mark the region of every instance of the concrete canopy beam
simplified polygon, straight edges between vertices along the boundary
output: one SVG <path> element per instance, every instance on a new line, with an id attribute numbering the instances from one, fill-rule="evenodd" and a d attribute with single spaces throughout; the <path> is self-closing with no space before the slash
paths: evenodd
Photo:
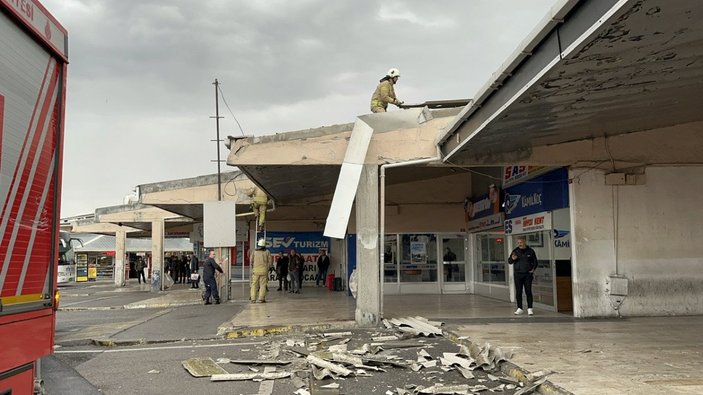
<path id="1" fill-rule="evenodd" d="M 142 205 L 127 205 L 105 208 L 96 209 L 96 218 L 98 222 L 126 223 L 135 222 L 149 222 L 157 220 L 181 220 L 185 222 L 191 221 L 177 214 L 164 210 L 160 208 Z"/>
<path id="2" fill-rule="evenodd" d="M 124 231 L 128 233 L 139 232 L 142 230 L 140 229 L 129 226 L 120 226 L 116 224 L 110 223 L 98 223 L 92 222 L 90 223 L 73 223 L 70 231 L 74 233 L 95 233 L 99 234 L 108 233 L 113 234 L 119 231 Z"/>

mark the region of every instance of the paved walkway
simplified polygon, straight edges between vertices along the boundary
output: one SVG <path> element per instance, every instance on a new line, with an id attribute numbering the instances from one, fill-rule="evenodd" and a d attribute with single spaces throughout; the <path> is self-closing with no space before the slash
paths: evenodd
<path id="1" fill-rule="evenodd" d="M 386 295 L 384 299 L 384 317 L 422 316 L 431 319 L 444 321 L 446 330 L 480 344 L 487 342 L 500 347 L 514 348 L 515 352 L 513 362 L 529 371 L 548 369 L 556 371 L 550 378 L 551 382 L 576 394 L 703 394 L 703 316 L 685 317 L 649 317 L 591 320 L 578 320 L 566 315 L 535 309 L 535 316 L 513 316 L 513 304 L 474 295 Z M 353 325 L 355 301 L 344 292 L 331 292 L 324 288 L 304 287 L 300 295 L 276 291 L 272 284 L 266 304 L 248 304 L 248 284 L 233 284 L 234 303 L 245 306 L 241 312 L 219 326 L 219 333 L 226 333 L 244 328 L 326 324 L 335 325 Z M 201 303 L 199 292 L 176 288 L 171 291 L 137 303 L 144 306 L 161 307 L 171 301 L 176 304 Z"/>

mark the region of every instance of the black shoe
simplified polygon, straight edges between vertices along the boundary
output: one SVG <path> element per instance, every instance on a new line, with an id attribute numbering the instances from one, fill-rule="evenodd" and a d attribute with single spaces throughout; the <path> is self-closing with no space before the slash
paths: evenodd
<path id="1" fill-rule="evenodd" d="M 277 291 L 282 291 L 282 288 L 277 288 Z"/>
<path id="2" fill-rule="evenodd" d="M 218 297 L 215 301 L 215 304 L 220 304 L 220 300 Z"/>
<path id="3" fill-rule="evenodd" d="M 209 301 L 207 301 L 203 304 L 207 305 L 211 305 L 212 303 Z"/>

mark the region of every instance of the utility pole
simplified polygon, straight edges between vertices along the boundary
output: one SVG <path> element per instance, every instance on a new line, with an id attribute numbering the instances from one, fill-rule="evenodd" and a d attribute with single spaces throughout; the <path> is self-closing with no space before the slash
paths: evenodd
<path id="1" fill-rule="evenodd" d="M 219 98 L 218 94 L 219 88 L 219 83 L 217 79 L 212 83 L 215 87 L 215 106 L 216 114 L 214 118 L 216 119 L 216 140 L 214 140 L 217 145 L 217 169 L 218 191 L 218 201 L 222 201 L 221 184 L 221 169 L 220 144 L 222 140 L 220 138 L 220 127 L 219 123 L 221 116 L 219 116 Z"/>

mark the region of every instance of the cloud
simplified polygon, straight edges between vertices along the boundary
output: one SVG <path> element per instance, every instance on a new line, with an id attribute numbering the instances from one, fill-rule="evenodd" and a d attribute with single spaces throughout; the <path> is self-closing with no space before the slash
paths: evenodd
<path id="1" fill-rule="evenodd" d="M 41 0 L 69 31 L 69 64 L 63 199 L 64 215 L 84 214 L 107 204 L 117 204 L 137 184 L 214 173 L 214 121 L 214 78 L 219 78 L 226 101 L 248 134 L 264 134 L 352 122 L 357 115 L 369 112 L 368 103 L 376 84 L 390 67 L 399 67 L 403 76 L 396 90 L 401 99 L 408 102 L 472 97 L 557 0 L 517 0 L 375 1 L 273 0 L 261 1 L 225 0 L 193 1 L 187 0 Z M 223 131 L 229 134 L 241 134 L 229 111 L 220 104 Z"/>

